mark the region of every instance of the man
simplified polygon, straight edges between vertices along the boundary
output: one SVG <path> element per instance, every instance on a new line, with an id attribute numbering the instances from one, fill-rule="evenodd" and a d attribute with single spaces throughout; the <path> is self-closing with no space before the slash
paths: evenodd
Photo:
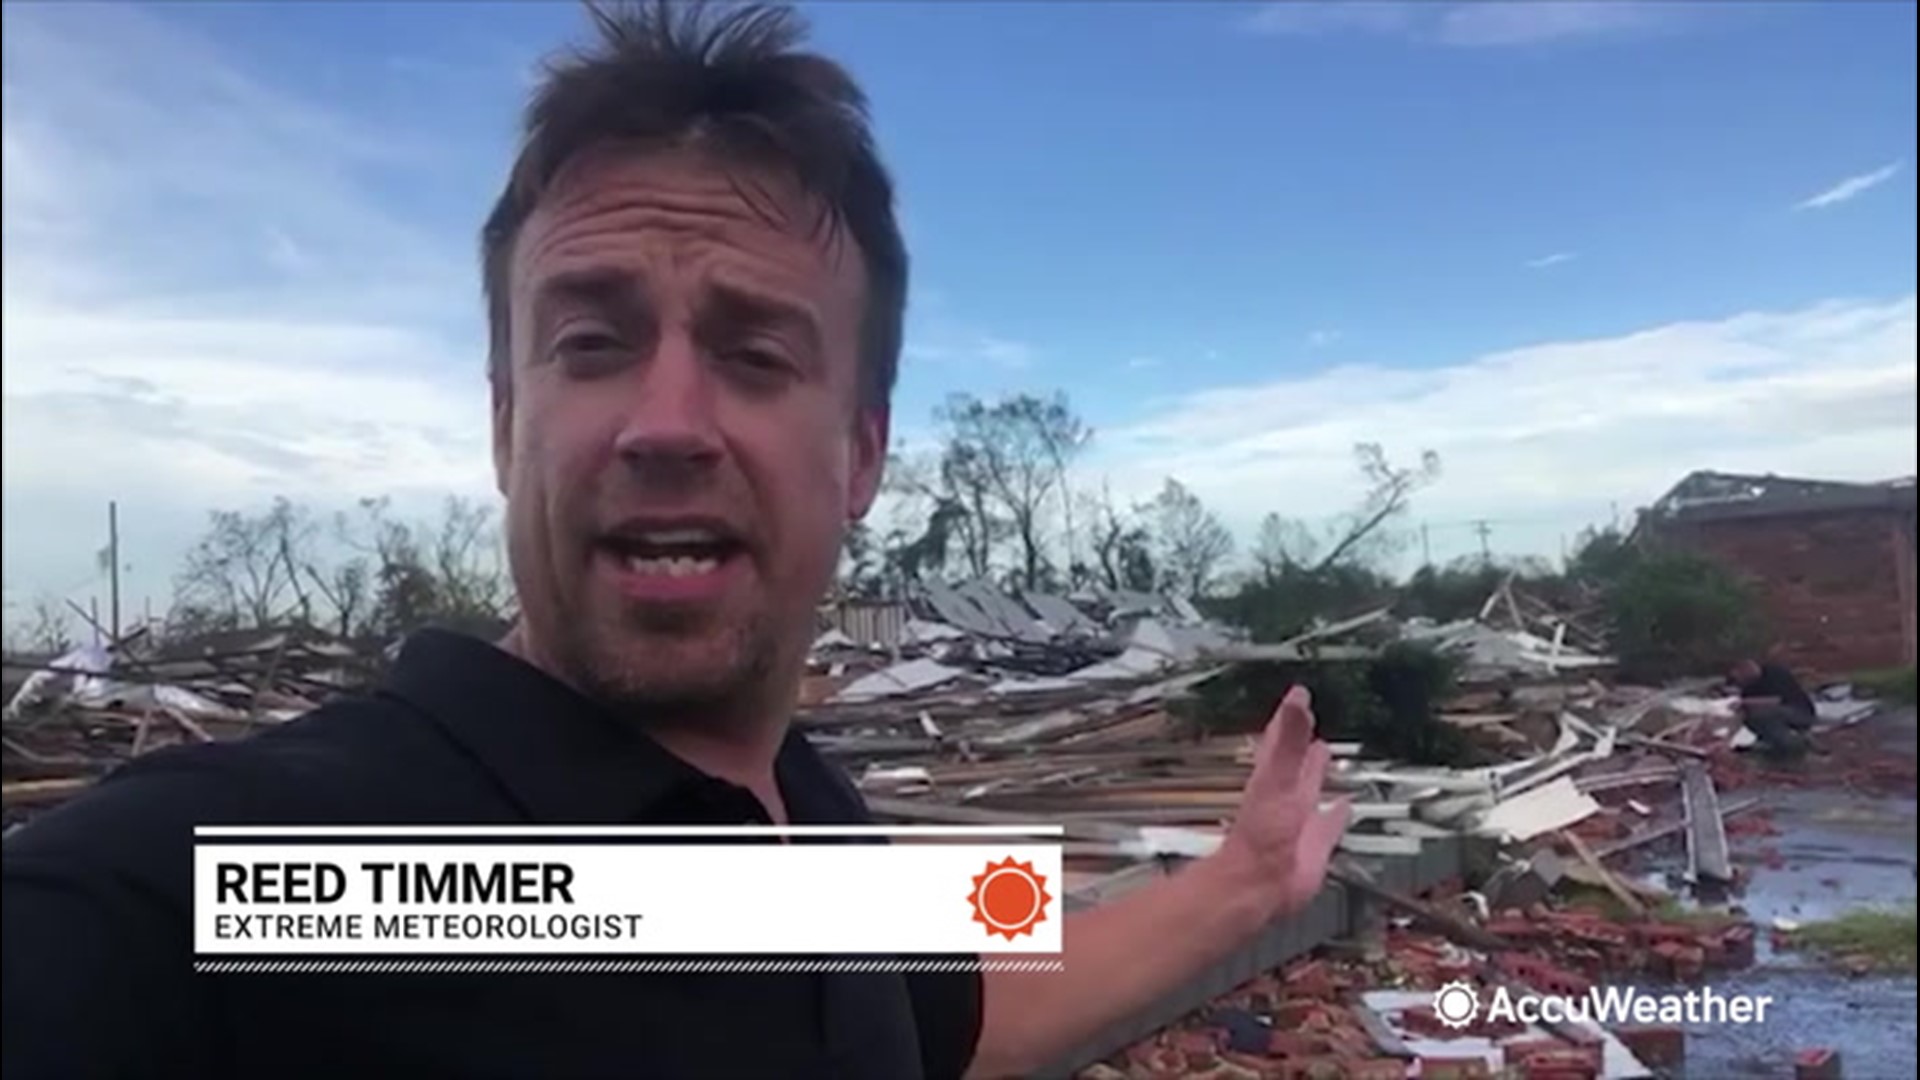
<path id="1" fill-rule="evenodd" d="M 1817 718 L 1816 705 L 1791 671 L 1776 661 L 1745 658 L 1737 662 L 1730 671 L 1730 680 L 1739 694 L 1738 708 L 1744 724 L 1755 735 L 1764 751 L 1774 756 L 1792 759 L 1804 756 L 1812 745 L 1808 736 Z"/>
<path id="2" fill-rule="evenodd" d="M 797 51 L 799 23 L 777 8 L 714 13 L 665 6 L 594 15 L 599 43 L 555 67 L 532 99 L 522 151 L 483 233 L 483 272 L 490 324 L 494 454 L 521 617 L 500 644 L 428 632 L 408 640 L 386 685 L 248 741 L 152 754 L 10 838 L 5 847 L 3 1056 L 7 1075 L 828 1077 L 867 1080 L 1027 1075 L 1211 965 L 1316 894 L 1347 812 L 1318 804 L 1327 757 L 1303 694 L 1291 694 L 1268 729 L 1236 823 L 1220 852 L 1121 901 L 1067 920 L 1065 971 L 1015 974 L 196 976 L 190 972 L 190 827 L 210 823 L 829 823 L 867 820 L 860 796 L 788 727 L 818 601 L 829 585 L 845 530 L 869 509 L 881 480 L 909 265 L 855 84 L 831 61 Z"/>

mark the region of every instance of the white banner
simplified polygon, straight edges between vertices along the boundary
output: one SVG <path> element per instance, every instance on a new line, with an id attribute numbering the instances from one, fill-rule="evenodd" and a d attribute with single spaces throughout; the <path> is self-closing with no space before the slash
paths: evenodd
<path id="1" fill-rule="evenodd" d="M 195 948 L 201 956 L 288 955 L 529 955 L 1059 954 L 1062 950 L 1063 860 L 1060 846 L 1028 839 L 926 844 L 375 843 L 200 843 L 195 850 Z"/>

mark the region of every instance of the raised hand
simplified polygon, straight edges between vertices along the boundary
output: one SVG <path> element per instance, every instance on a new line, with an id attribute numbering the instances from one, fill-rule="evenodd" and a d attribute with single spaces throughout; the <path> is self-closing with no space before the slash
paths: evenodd
<path id="1" fill-rule="evenodd" d="M 1260 739 L 1251 776 L 1244 789 L 1240 809 L 1219 854 L 1239 863 L 1242 871 L 1267 884 L 1261 892 L 1272 900 L 1272 918 L 1292 914 L 1305 907 L 1322 887 L 1330 857 L 1345 830 L 1352 811 L 1345 796 L 1323 808 L 1320 804 L 1326 770 L 1331 756 L 1329 746 L 1316 738 L 1310 693 L 1297 685 L 1286 694 Z"/>

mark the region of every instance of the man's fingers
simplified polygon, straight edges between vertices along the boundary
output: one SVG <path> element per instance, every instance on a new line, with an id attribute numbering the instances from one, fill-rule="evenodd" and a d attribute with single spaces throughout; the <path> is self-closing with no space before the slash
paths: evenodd
<path id="1" fill-rule="evenodd" d="M 1311 708 L 1311 695 L 1304 687 L 1295 685 L 1285 695 L 1270 726 L 1272 741 L 1268 749 L 1271 759 L 1282 767 L 1283 776 L 1295 774 L 1313 740 L 1315 723 Z"/>
<path id="2" fill-rule="evenodd" d="M 1324 784 L 1326 773 L 1330 765 L 1332 756 L 1331 746 L 1324 741 L 1314 740 L 1309 745 L 1295 780 L 1296 795 L 1317 805 Z"/>
<path id="3" fill-rule="evenodd" d="M 1352 797 L 1343 795 L 1334 800 L 1326 807 L 1318 810 L 1314 828 L 1307 829 L 1306 852 L 1315 866 L 1324 867 L 1331 859 L 1351 820 L 1352 810 Z"/>

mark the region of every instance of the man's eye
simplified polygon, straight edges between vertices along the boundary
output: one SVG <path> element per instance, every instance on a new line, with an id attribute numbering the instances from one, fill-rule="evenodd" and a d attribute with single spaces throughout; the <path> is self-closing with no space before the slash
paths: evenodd
<path id="1" fill-rule="evenodd" d="M 622 343 L 614 336 L 605 332 L 588 331 L 569 334 L 562 337 L 556 347 L 558 352 L 569 354 L 610 352 L 622 348 Z"/>
<path id="2" fill-rule="evenodd" d="M 609 373 L 625 362 L 628 352 L 625 342 L 611 333 L 593 330 L 583 330 L 562 335 L 553 346 L 553 358 L 576 376 Z"/>
<path id="3" fill-rule="evenodd" d="M 741 347 L 729 351 L 727 355 L 732 362 L 756 371 L 770 373 L 783 373 L 790 370 L 793 365 L 782 353 L 771 349 L 755 347 Z"/>

